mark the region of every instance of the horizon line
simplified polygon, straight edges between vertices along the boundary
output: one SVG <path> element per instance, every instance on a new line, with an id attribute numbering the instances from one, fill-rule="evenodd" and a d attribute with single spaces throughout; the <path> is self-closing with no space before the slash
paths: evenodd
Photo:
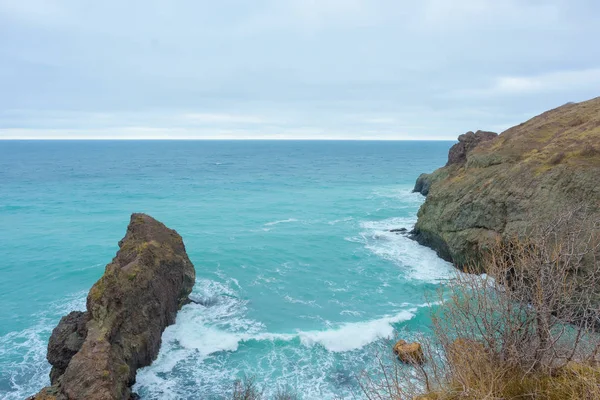
<path id="1" fill-rule="evenodd" d="M 443 139 L 439 138 L 431 139 L 413 139 L 405 138 L 401 139 L 389 138 L 0 138 L 0 141 L 81 141 L 433 141 L 456 141 L 456 139 Z"/>

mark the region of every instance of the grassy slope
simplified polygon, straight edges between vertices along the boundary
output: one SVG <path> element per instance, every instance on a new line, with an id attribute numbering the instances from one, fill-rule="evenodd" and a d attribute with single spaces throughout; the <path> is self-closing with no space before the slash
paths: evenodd
<path id="1" fill-rule="evenodd" d="M 522 233 L 530 226 L 574 204 L 588 205 L 590 215 L 597 217 L 600 211 L 600 97 L 582 103 L 568 104 L 542 114 L 503 133 L 494 140 L 483 143 L 468 155 L 466 165 L 445 167 L 434 172 L 433 176 L 446 176 L 434 182 L 425 203 L 420 210 L 416 230 L 426 242 L 442 254 L 459 264 L 476 257 L 480 249 L 499 235 Z"/>

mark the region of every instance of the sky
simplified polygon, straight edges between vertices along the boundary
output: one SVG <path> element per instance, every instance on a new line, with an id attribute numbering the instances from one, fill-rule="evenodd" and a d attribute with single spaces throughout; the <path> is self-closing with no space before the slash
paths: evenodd
<path id="1" fill-rule="evenodd" d="M 127 0 L 0 0 L 0 139 L 343 139 L 452 140 L 468 130 L 502 131 L 551 108 L 600 96 L 600 0 Z"/>

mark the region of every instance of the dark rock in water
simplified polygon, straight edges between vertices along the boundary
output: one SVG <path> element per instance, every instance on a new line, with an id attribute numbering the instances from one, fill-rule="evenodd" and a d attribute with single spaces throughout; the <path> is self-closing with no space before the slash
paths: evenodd
<path id="1" fill-rule="evenodd" d="M 399 228 L 397 229 L 392 229 L 388 232 L 395 233 L 406 233 L 409 231 L 405 228 Z"/>
<path id="2" fill-rule="evenodd" d="M 585 102 L 565 105 L 537 116 L 498 135 L 488 132 L 468 133 L 459 137 L 459 142 L 450 149 L 447 165 L 429 174 L 420 175 L 414 190 L 428 195 L 420 209 L 414 231 L 410 236 L 422 244 L 433 248 L 442 258 L 454 262 L 459 268 L 470 262 L 477 263 L 485 249 L 500 239 L 514 236 L 532 229 L 563 210 L 579 205 L 585 206 L 590 220 L 600 220 L 600 153 L 593 151 L 600 142 L 600 97 Z"/>
<path id="3" fill-rule="evenodd" d="M 496 138 L 498 134 L 494 132 L 482 131 L 478 131 L 474 133 L 470 131 L 458 137 L 459 143 L 452 146 L 449 152 L 448 161 L 446 166 L 454 164 L 464 164 L 467 160 L 467 154 L 475 148 L 479 143 Z"/>
<path id="4" fill-rule="evenodd" d="M 417 178 L 413 192 L 421 193 L 422 195 L 426 196 L 429 192 L 431 184 L 431 174 L 423 173 Z"/>
<path id="5" fill-rule="evenodd" d="M 177 311 L 187 301 L 195 280 L 195 270 L 186 253 L 182 238 L 173 230 L 145 214 L 133 214 L 125 236 L 119 243 L 120 248 L 115 258 L 106 267 L 104 275 L 92 286 L 87 298 L 87 312 L 72 312 L 62 319 L 53 332 L 48 345 L 48 360 L 53 366 L 51 377 L 52 386 L 43 389 L 30 399 L 41 400 L 51 399 L 126 400 L 137 398 L 129 388 L 134 384 L 137 369 L 151 364 L 158 354 L 163 330 L 175 321 Z"/>

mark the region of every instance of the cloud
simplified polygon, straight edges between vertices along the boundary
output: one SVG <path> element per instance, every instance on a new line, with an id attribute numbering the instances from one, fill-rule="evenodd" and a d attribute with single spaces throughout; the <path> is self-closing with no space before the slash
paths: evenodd
<path id="1" fill-rule="evenodd" d="M 183 115 L 183 118 L 193 123 L 225 123 L 248 124 L 263 124 L 276 122 L 275 121 L 271 121 L 259 116 L 234 114 L 214 113 L 191 113 Z"/>
<path id="2" fill-rule="evenodd" d="M 600 4 L 593 0 L 290 0 L 154 1 L 0 0 L 0 130 L 0 136 L 8 136 L 7 129 L 42 130 L 48 134 L 65 129 L 82 136 L 132 134 L 124 128 L 139 127 L 149 135 L 157 135 L 152 129 L 202 137 L 216 133 L 260 138 L 264 135 L 366 137 L 454 138 L 467 130 L 520 123 L 526 117 L 561 104 L 597 96 L 600 55 L 596 50 L 600 29 L 595 17 L 600 11 Z"/>
<path id="3" fill-rule="evenodd" d="M 542 25 L 560 21 L 561 10 L 567 5 L 560 1 L 539 1 L 505 0 L 501 1 L 493 0 L 424 0 L 422 4 L 421 13 L 422 22 L 429 28 L 441 27 L 443 29 L 473 30 L 474 25 L 478 28 L 500 29 L 517 24 L 526 27 Z"/>
<path id="4" fill-rule="evenodd" d="M 504 76 L 496 78 L 490 86 L 480 89 L 471 89 L 461 90 L 451 93 L 449 97 L 478 98 L 504 96 L 532 95 L 551 92 L 572 92 L 581 89 L 593 89 L 600 95 L 600 68 L 591 68 L 593 69 L 558 71 L 550 72 L 529 76 Z"/>

